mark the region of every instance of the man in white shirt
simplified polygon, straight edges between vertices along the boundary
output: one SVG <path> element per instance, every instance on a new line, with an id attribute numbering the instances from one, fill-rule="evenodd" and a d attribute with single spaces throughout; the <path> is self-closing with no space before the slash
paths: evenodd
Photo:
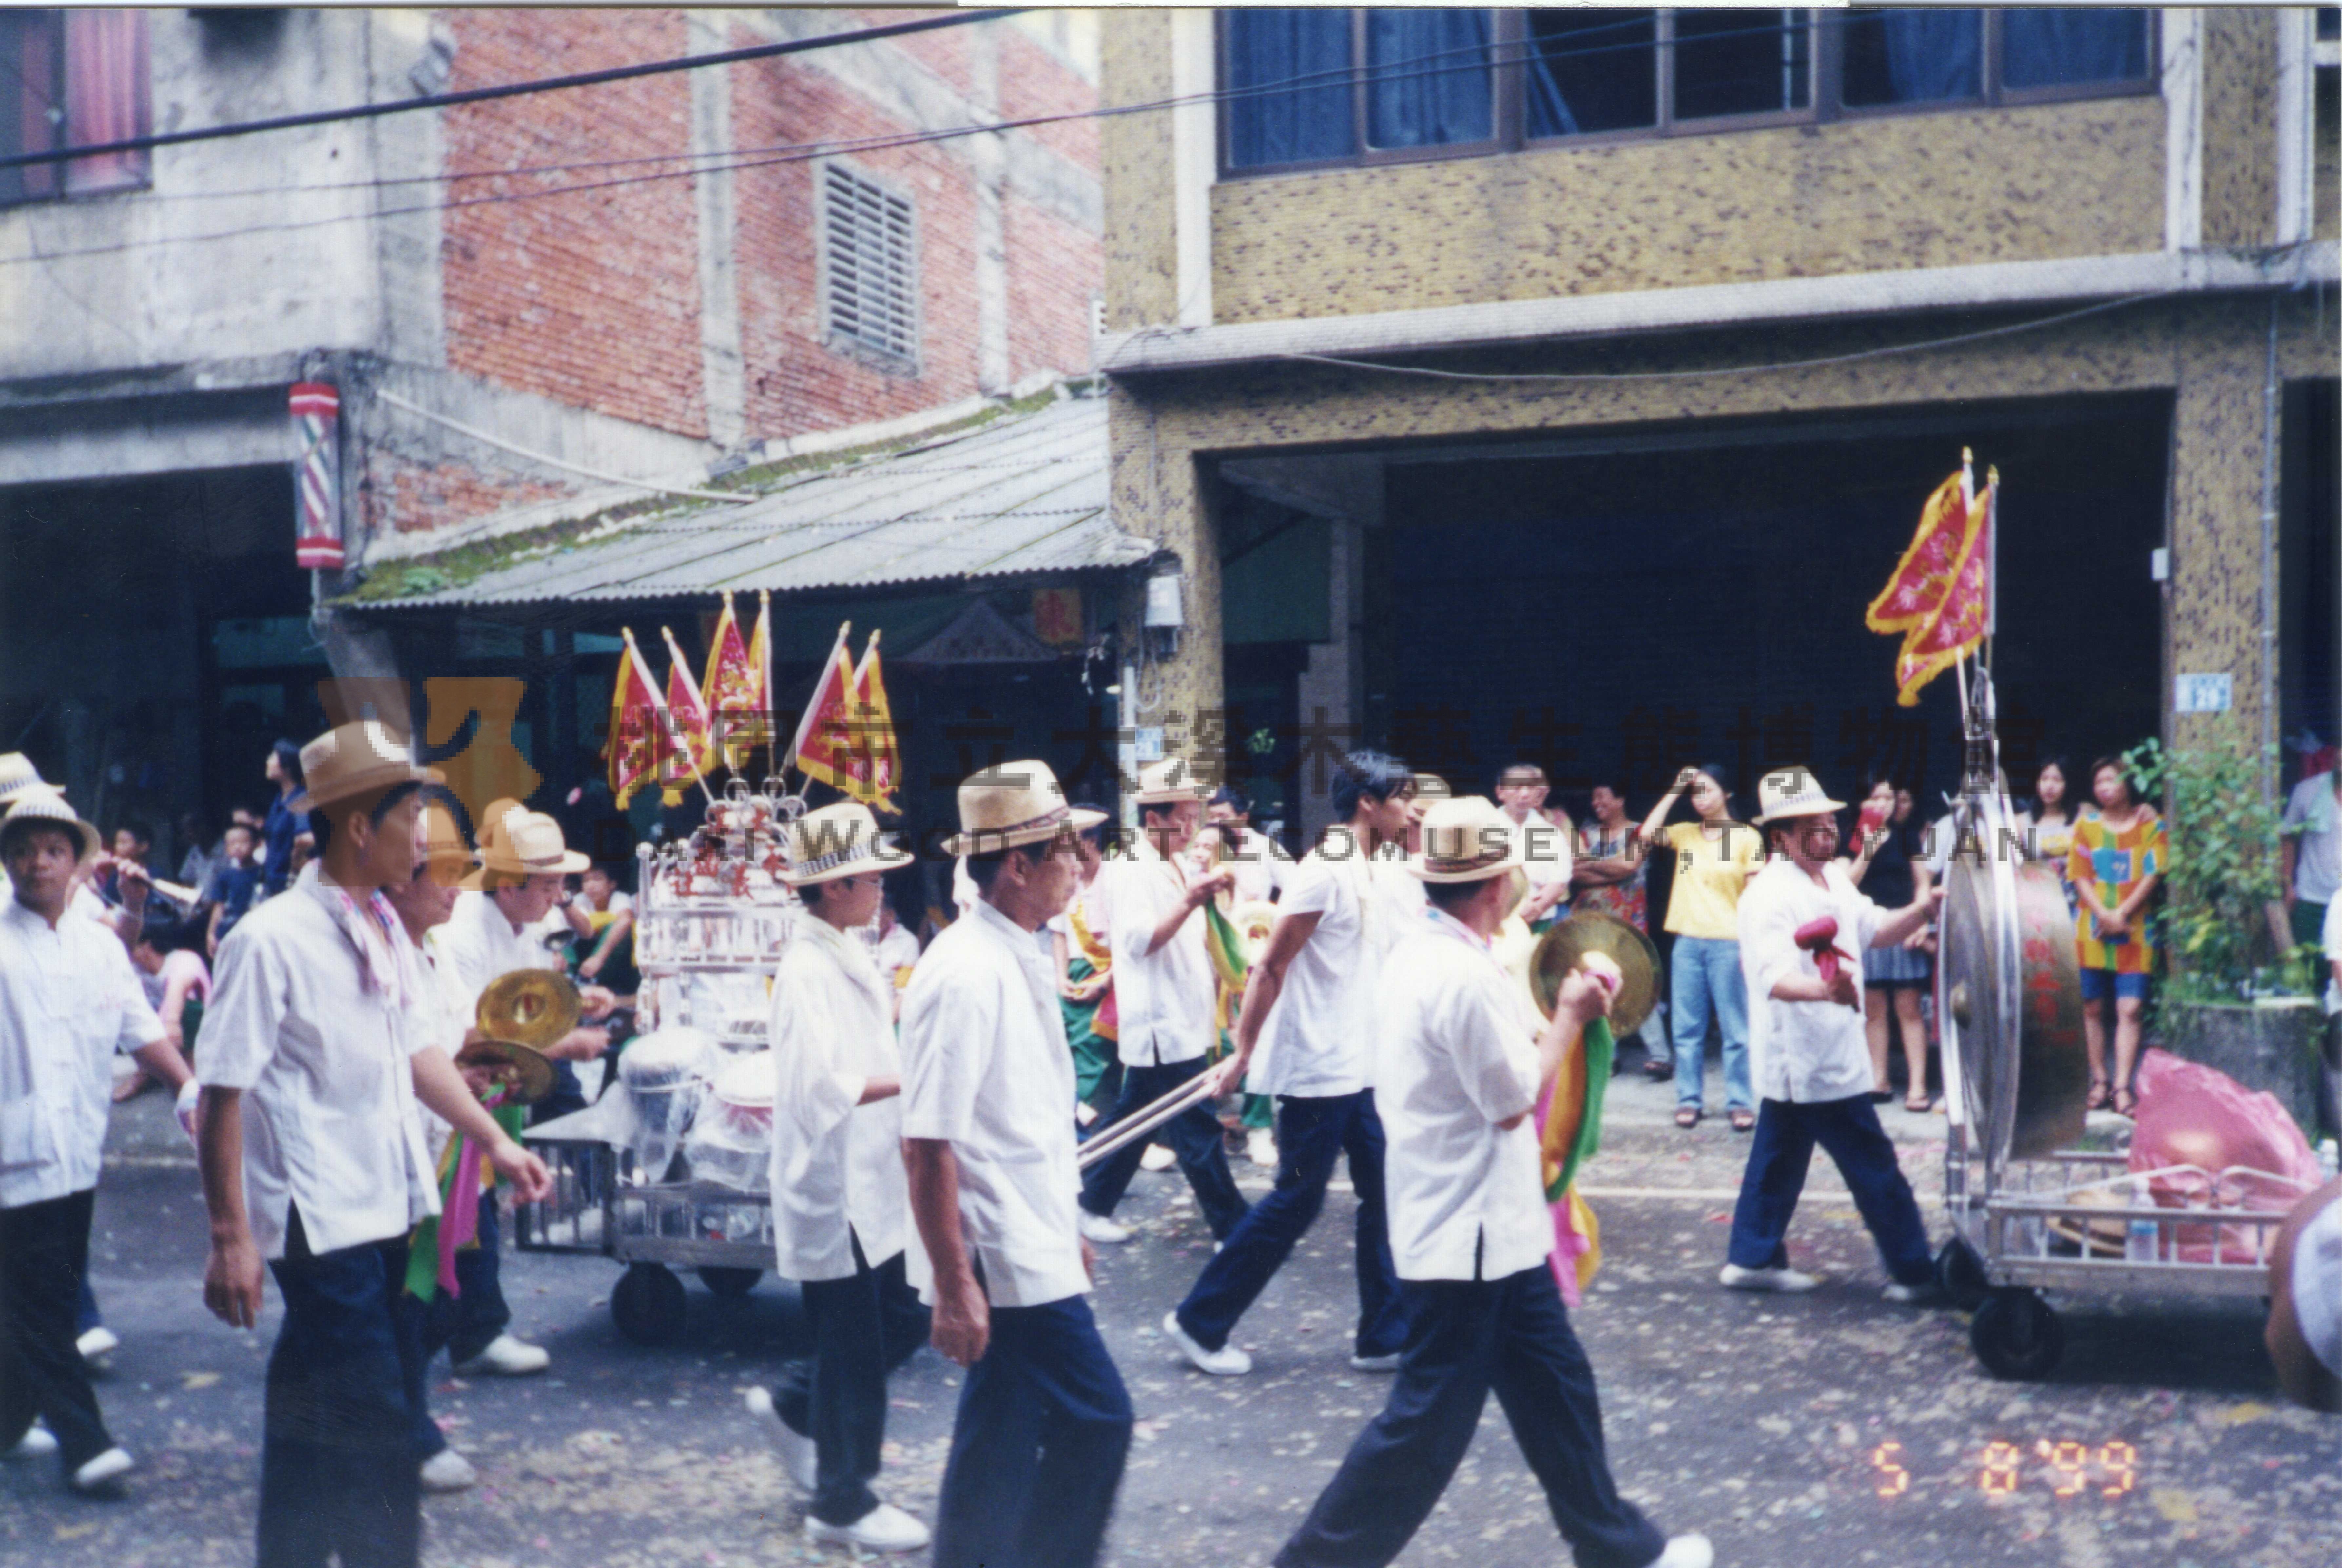
<path id="1" fill-rule="evenodd" d="M 1273 901 L 1286 885 L 1296 863 L 1281 845 L 1250 827 L 1248 800 L 1231 787 L 1224 785 L 1211 794 L 1206 820 L 1218 830 L 1227 848 L 1222 864 L 1234 874 L 1234 895 L 1242 903 Z"/>
<path id="2" fill-rule="evenodd" d="M 1265 954 L 1248 975 L 1232 1058 L 1221 1066 L 1221 1094 L 1251 1075 L 1253 1089 L 1276 1100 L 1276 1184 L 1236 1225 L 1181 1304 L 1165 1318 L 1164 1331 L 1197 1367 L 1210 1373 L 1240 1374 L 1251 1369 L 1250 1355 L 1227 1343 L 1236 1325 L 1317 1217 L 1337 1157 L 1346 1154 L 1357 1201 L 1355 1240 L 1359 1312 L 1350 1363 L 1357 1370 L 1395 1371 L 1406 1330 L 1385 1215 L 1385 1135 L 1372 1089 L 1373 1002 L 1380 922 L 1390 918 L 1376 900 L 1370 860 L 1381 845 L 1404 839 L 1414 783 L 1404 764 L 1382 753 L 1358 752 L 1346 756 L 1331 784 L 1334 808 L 1343 818 L 1294 869 Z"/>
<path id="3" fill-rule="evenodd" d="M 884 874 L 911 858 L 884 843 L 869 808 L 850 801 L 816 810 L 794 824 L 786 880 L 807 905 L 773 981 L 769 1033 L 776 1074 L 770 1182 L 778 1273 L 798 1283 L 815 1344 L 812 1359 L 793 1363 L 777 1389 L 750 1389 L 748 1408 L 766 1422 L 793 1476 L 811 1495 L 805 1529 L 809 1540 L 886 1552 L 915 1550 L 929 1543 L 927 1528 L 871 1491 L 885 1442 L 887 1376 L 926 1341 L 929 1314 L 906 1280 L 905 1253 L 910 1231 L 902 1149 L 901 1061 L 894 1029 L 895 989 L 856 930 L 872 923 L 884 895 Z"/>
<path id="4" fill-rule="evenodd" d="M 1876 1083 L 1864 1026 L 1862 952 L 1896 945 L 1925 926 L 1940 894 L 1925 891 L 1907 907 L 1886 911 L 1858 891 L 1837 857 L 1838 802 L 1827 798 L 1808 769 L 1771 771 L 1760 781 L 1760 816 L 1772 857 L 1742 894 L 1737 913 L 1741 964 L 1746 985 L 1752 1069 L 1759 1112 L 1720 1280 L 1728 1289 L 1807 1292 L 1820 1282 L 1788 1266 L 1785 1238 L 1817 1144 L 1827 1151 L 1845 1178 L 1890 1276 L 1886 1299 L 1911 1304 L 1934 1299 L 1933 1268 L 1925 1223 L 1870 1097 Z M 1797 934 L 1825 917 L 1837 932 L 1827 951 L 1801 943 Z"/>
<path id="5" fill-rule="evenodd" d="M 1499 776 L 1496 796 L 1523 841 L 1523 866 L 1530 892 L 1517 914 L 1533 932 L 1542 933 L 1567 913 L 1574 859 L 1571 831 L 1552 822 L 1544 812 L 1550 787 L 1543 768 L 1534 763 L 1519 762 L 1507 766 Z"/>
<path id="6" fill-rule="evenodd" d="M 425 1365 L 412 1315 L 398 1309 L 412 1224 L 438 1208 L 416 1101 L 484 1146 L 522 1202 L 541 1198 L 549 1185 L 545 1165 L 497 1127 L 418 1015 L 426 982 L 417 955 L 380 889 L 414 873 L 423 785 L 439 775 L 411 764 L 405 744 L 368 720 L 345 724 L 301 749 L 311 827 L 320 853 L 286 893 L 255 910 L 223 944 L 217 988 L 203 1036 L 195 1134 L 213 1242 L 204 1285 L 206 1306 L 234 1327 L 253 1327 L 260 1311 L 264 1260 L 278 1283 L 285 1311 L 267 1373 L 257 1531 L 258 1568 L 320 1568 L 336 1553 L 346 1568 L 408 1568 L 419 1556 L 418 1481 L 412 1425 Z"/>
<path id="7" fill-rule="evenodd" d="M 105 926 L 70 912 L 76 875 L 97 854 L 97 833 L 53 792 L 36 785 L 17 792 L 0 824 L 0 854 L 13 891 L 0 914 L 0 1453 L 25 1457 L 55 1453 L 73 1490 L 100 1495 L 115 1491 L 133 1463 L 105 1428 L 76 1337 L 76 1311 L 86 1268 L 90 1223 L 111 1099 L 113 1056 L 125 1047 L 161 1075 L 176 1060 L 119 939 Z"/>
<path id="8" fill-rule="evenodd" d="M 1492 938 L 1512 906 L 1508 874 L 1522 864 L 1518 831 L 1490 801 L 1466 797 L 1436 804 L 1423 821 L 1423 847 L 1408 865 L 1425 887 L 1431 912 L 1393 949 L 1377 987 L 1376 1091 L 1386 1128 L 1391 1239 L 1408 1316 L 1407 1344 L 1387 1406 L 1357 1437 L 1340 1469 L 1275 1561 L 1280 1568 L 1376 1568 L 1395 1559 L 1434 1507 L 1469 1448 L 1493 1389 L 1579 1568 L 1708 1568 L 1714 1555 L 1703 1536 L 1667 1540 L 1616 1490 L 1606 1463 L 1597 1393 L 1548 1262 L 1554 1240 L 1532 1111 L 1588 1023 L 1608 1012 L 1607 987 L 1583 972 L 1564 981 L 1551 1021 L 1541 1024 L 1525 991 L 1493 954 Z"/>
<path id="9" fill-rule="evenodd" d="M 1126 1457 L 1134 1417 L 1126 1392 L 1087 1307 L 1090 1255 L 1075 1220 L 1078 1181 L 1071 1104 L 1074 1075 L 1050 962 L 1033 937 L 1071 898 L 1078 873 L 1072 836 L 1103 820 L 1102 814 L 1072 810 L 1046 764 L 1020 761 L 976 774 L 959 787 L 961 834 L 945 844 L 946 853 L 966 856 L 980 901 L 929 945 L 905 999 L 902 1022 L 904 1151 L 937 1351 L 967 1369 L 937 1507 L 933 1568 L 1082 1568 L 1096 1561 Z"/>
<path id="10" fill-rule="evenodd" d="M 2285 900 L 2297 943 L 2319 943 L 2327 909 L 2342 888 L 2342 767 L 2304 777 L 2289 793 L 2280 823 Z"/>
<path id="11" fill-rule="evenodd" d="M 1203 822 L 1204 793 L 1181 758 L 1144 767 L 1136 798 L 1143 830 L 1124 858 L 1105 869 L 1111 921 L 1110 947 L 1124 1081 L 1113 1113 L 1099 1130 L 1177 1089 L 1206 1070 L 1206 1053 L 1216 1044 L 1216 981 L 1206 950 L 1205 904 L 1235 880 L 1227 868 L 1204 874 L 1186 865 L 1185 854 Z M 1224 1242 L 1247 1209 L 1226 1164 L 1221 1126 L 1208 1100 L 1192 1106 L 1162 1127 L 1159 1135 L 1169 1143 L 1214 1237 Z M 1083 1177 L 1080 1225 L 1085 1238 L 1100 1243 L 1127 1242 L 1132 1233 L 1111 1218 L 1145 1154 L 1143 1139 L 1091 1165 Z"/>

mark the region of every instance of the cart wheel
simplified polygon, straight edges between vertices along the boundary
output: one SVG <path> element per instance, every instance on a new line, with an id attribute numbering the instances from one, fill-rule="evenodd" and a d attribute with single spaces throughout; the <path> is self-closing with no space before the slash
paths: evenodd
<path id="1" fill-rule="evenodd" d="M 2030 1381 L 2046 1376 L 2057 1363 L 2064 1347 L 2064 1330 L 2056 1313 L 2036 1291 L 2023 1288 L 2003 1288 L 1991 1291 L 1978 1307 L 1971 1323 L 1971 1346 L 1981 1363 L 1995 1377 Z"/>
<path id="2" fill-rule="evenodd" d="M 1947 1300 L 1959 1311 L 1974 1313 L 1987 1298 L 1990 1286 L 1981 1259 L 1965 1240 L 1956 1235 L 1947 1241 L 1936 1257 L 1936 1281 Z"/>
<path id="3" fill-rule="evenodd" d="M 648 1346 L 670 1344 L 681 1337 L 686 1323 L 686 1296 L 682 1282 L 664 1264 L 638 1262 L 631 1264 L 611 1293 L 612 1315 L 621 1333 L 635 1343 Z"/>
<path id="4" fill-rule="evenodd" d="M 696 1271 L 701 1281 L 717 1296 L 732 1300 L 744 1298 L 752 1292 L 762 1276 L 762 1271 L 754 1268 L 701 1265 Z"/>

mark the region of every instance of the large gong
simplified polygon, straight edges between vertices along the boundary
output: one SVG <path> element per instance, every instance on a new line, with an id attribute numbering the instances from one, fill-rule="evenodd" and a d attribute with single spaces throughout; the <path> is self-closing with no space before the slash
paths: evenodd
<path id="1" fill-rule="evenodd" d="M 1981 846 L 1988 835 L 1980 831 L 1949 866 L 1941 920 L 1939 1004 L 1949 1025 L 1971 1139 L 1994 1163 L 2038 1156 L 2072 1144 L 2084 1132 L 2089 1079 L 2072 923 L 2056 872 L 2045 864 L 2013 862 L 2014 845 L 2004 844 L 1999 855 Z"/>

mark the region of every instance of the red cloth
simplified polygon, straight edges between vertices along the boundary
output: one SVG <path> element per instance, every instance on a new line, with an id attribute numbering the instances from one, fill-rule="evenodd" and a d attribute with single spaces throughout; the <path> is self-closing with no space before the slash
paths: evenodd
<path id="1" fill-rule="evenodd" d="M 2323 1180 L 2315 1152 L 2280 1101 L 2267 1092 L 2250 1092 L 2217 1070 L 2151 1049 L 2143 1055 L 2137 1080 L 2137 1108 L 2127 1166 L 2135 1173 L 2167 1171 L 2149 1181 L 2156 1203 L 2167 1208 L 2289 1210 Z M 2207 1224 L 2176 1226 L 2174 1239 L 2181 1262 L 2212 1262 L 2216 1239 L 2222 1263 L 2258 1262 L 2258 1226 Z"/>

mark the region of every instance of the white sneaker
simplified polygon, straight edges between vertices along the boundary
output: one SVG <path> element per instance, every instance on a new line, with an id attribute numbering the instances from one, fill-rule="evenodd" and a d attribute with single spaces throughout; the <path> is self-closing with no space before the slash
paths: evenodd
<path id="1" fill-rule="evenodd" d="M 46 1457 L 55 1454 L 59 1445 L 57 1440 L 45 1427 L 36 1423 L 28 1428 L 18 1443 L 0 1455 L 0 1459 L 14 1460 L 28 1460 Z"/>
<path id="2" fill-rule="evenodd" d="M 509 1334 L 499 1334 L 481 1353 L 452 1369 L 459 1376 L 501 1375 L 518 1376 L 533 1374 L 544 1371 L 549 1363 L 549 1355 L 544 1349 L 519 1340 Z"/>
<path id="3" fill-rule="evenodd" d="M 104 1493 L 112 1491 L 118 1479 L 134 1468 L 134 1461 L 126 1452 L 119 1447 L 113 1447 L 89 1460 L 74 1472 L 69 1483 L 73 1490 L 84 1493 Z"/>
<path id="4" fill-rule="evenodd" d="M 1719 1283 L 1726 1288 L 1744 1291 L 1787 1293 L 1800 1293 L 1816 1289 L 1821 1281 L 1815 1276 L 1787 1267 L 1752 1269 L 1726 1263 L 1719 1273 Z"/>
<path id="5" fill-rule="evenodd" d="M 1652 1568 L 1712 1568 L 1715 1559 L 1714 1548 L 1704 1534 L 1691 1533 L 1669 1539 L 1661 1555 L 1653 1562 Z"/>
<path id="6" fill-rule="evenodd" d="M 422 1490 L 426 1493 L 444 1493 L 467 1489 L 477 1483 L 479 1478 L 476 1470 L 461 1453 L 452 1448 L 445 1448 L 424 1462 L 419 1468 L 418 1476 Z"/>
<path id="7" fill-rule="evenodd" d="M 1246 1154 L 1251 1164 L 1257 1167 L 1274 1168 L 1277 1163 L 1278 1154 L 1273 1133 L 1265 1128 L 1252 1130 L 1247 1139 Z"/>
<path id="8" fill-rule="evenodd" d="M 1176 1309 L 1166 1314 L 1162 1325 L 1165 1333 L 1193 1365 L 1207 1373 L 1225 1376 L 1247 1374 L 1253 1368 L 1249 1354 L 1230 1343 L 1218 1351 L 1207 1351 L 1180 1326 Z"/>
<path id="9" fill-rule="evenodd" d="M 119 1338 L 103 1324 L 94 1327 L 76 1339 L 77 1351 L 85 1361 L 94 1361 L 111 1353 L 119 1346 Z"/>
<path id="10" fill-rule="evenodd" d="M 1109 1244 L 1126 1243 L 1132 1239 L 1133 1232 L 1108 1217 L 1098 1215 L 1077 1206 L 1077 1228 L 1080 1235 L 1094 1243 Z"/>
<path id="11" fill-rule="evenodd" d="M 767 1425 L 767 1434 L 792 1481 L 808 1495 L 818 1488 L 817 1449 L 813 1438 L 796 1432 L 781 1419 L 769 1389 L 752 1385 L 743 1398 L 751 1415 Z"/>
<path id="12" fill-rule="evenodd" d="M 1403 1357 L 1399 1353 L 1370 1356 L 1354 1353 L 1349 1358 L 1349 1364 L 1353 1370 L 1369 1373 L 1394 1373 L 1399 1369 Z"/>
<path id="13" fill-rule="evenodd" d="M 1938 1288 L 1933 1282 L 1916 1284 L 1907 1284 L 1891 1282 L 1881 1291 L 1883 1300 L 1900 1304 L 1920 1305 L 1932 1304 L 1941 1297 Z"/>
<path id="14" fill-rule="evenodd" d="M 1141 1169 L 1151 1172 L 1160 1172 L 1173 1168 L 1176 1163 L 1176 1155 L 1172 1150 L 1160 1144 L 1150 1144 L 1142 1155 Z"/>
<path id="15" fill-rule="evenodd" d="M 860 1519 L 848 1525 L 832 1525 L 809 1516 L 806 1523 L 806 1535 L 815 1543 L 845 1543 L 876 1552 L 892 1553 L 914 1551 L 928 1545 L 931 1533 L 922 1523 L 895 1506 L 882 1503 Z"/>

